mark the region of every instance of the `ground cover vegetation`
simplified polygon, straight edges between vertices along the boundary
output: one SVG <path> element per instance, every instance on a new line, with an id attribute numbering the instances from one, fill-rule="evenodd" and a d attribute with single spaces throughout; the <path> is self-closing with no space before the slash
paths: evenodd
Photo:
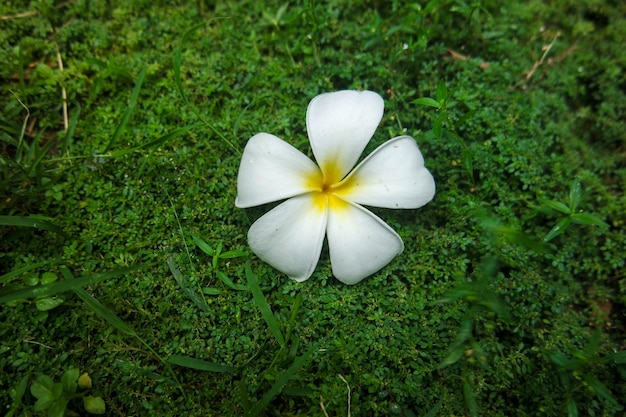
<path id="1" fill-rule="evenodd" d="M 0 176 L 0 413 L 7 416 L 105 414 L 109 415 L 322 416 L 533 416 L 622 415 L 626 396 L 625 369 L 626 110 L 626 5 L 613 0 L 499 2 L 494 0 L 227 2 L 202 1 L 8 0 L 0 5 Z M 385 117 L 365 154 L 391 137 L 406 134 L 415 137 L 438 186 L 434 201 L 419 210 L 376 210 L 404 239 L 405 251 L 388 266 L 356 286 L 345 286 L 333 278 L 326 253 L 311 279 L 298 285 L 257 259 L 246 246 L 247 228 L 266 210 L 234 208 L 238 163 L 247 138 L 262 131 L 274 133 L 310 155 L 304 117 L 307 103 L 319 93 L 344 89 L 371 89 L 385 98 Z"/>

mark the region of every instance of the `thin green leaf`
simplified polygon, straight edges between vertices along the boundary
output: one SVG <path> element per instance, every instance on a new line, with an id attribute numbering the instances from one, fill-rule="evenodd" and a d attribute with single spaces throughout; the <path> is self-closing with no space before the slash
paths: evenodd
<path id="1" fill-rule="evenodd" d="M 512 227 L 502 224 L 497 220 L 478 213 L 476 218 L 486 230 L 504 239 L 509 243 L 518 245 L 532 250 L 538 253 L 544 253 L 551 252 L 551 248 L 546 243 L 524 233 Z"/>
<path id="2" fill-rule="evenodd" d="M 443 402 L 443 400 L 440 400 L 428 413 L 423 416 L 426 417 L 435 417 L 439 415 L 439 410 L 441 409 Z"/>
<path id="3" fill-rule="evenodd" d="M 182 53 L 182 49 L 184 45 L 187 41 L 190 36 L 199 28 L 205 26 L 208 22 L 204 21 L 191 27 L 183 36 L 179 44 L 174 53 L 173 62 L 174 78 L 175 84 L 178 90 L 181 97 L 186 105 L 191 105 L 185 93 L 184 88 L 182 84 L 181 71 Z M 192 111 L 196 112 L 195 107 Z"/>
<path id="4" fill-rule="evenodd" d="M 182 291 L 186 294 L 188 298 L 196 304 L 201 310 L 205 312 L 209 312 L 208 306 L 204 300 L 197 294 L 197 292 L 187 286 L 185 277 L 180 271 L 176 262 L 173 257 L 169 256 L 167 260 L 168 268 L 169 266 L 170 271 L 174 277 Z"/>
<path id="5" fill-rule="evenodd" d="M 470 416 L 475 417 L 479 415 L 479 410 L 474 391 L 473 385 L 469 378 L 472 374 L 466 374 L 463 378 L 463 390 L 465 402 Z"/>
<path id="6" fill-rule="evenodd" d="M 295 359 L 293 363 L 285 372 L 264 395 L 247 414 L 248 417 L 256 417 L 268 406 L 272 399 L 281 393 L 283 388 L 285 385 L 307 361 L 317 349 L 317 345 L 314 345 L 311 349 L 301 356 Z"/>
<path id="7" fill-rule="evenodd" d="M 589 213 L 579 212 L 580 213 L 575 213 L 571 215 L 571 219 L 573 223 L 585 225 L 591 225 L 598 226 L 604 228 L 609 228 L 610 226 L 605 222 L 598 217 Z"/>
<path id="8" fill-rule="evenodd" d="M 300 307 L 302 303 L 302 292 L 298 293 L 292 306 L 292 310 L 288 324 L 288 329 L 285 338 L 286 344 L 290 340 L 292 332 L 294 328 L 297 315 Z"/>
<path id="9" fill-rule="evenodd" d="M 85 304 L 95 312 L 98 316 L 106 321 L 115 328 L 123 333 L 133 336 L 137 336 L 135 330 L 107 308 L 103 305 L 83 288 L 74 288 L 75 293 L 82 299 Z M 63 267 L 61 271 L 62 274 L 67 281 L 65 282 L 76 282 L 81 280 L 79 279 L 75 279 L 72 273 L 67 268 Z"/>
<path id="10" fill-rule="evenodd" d="M 611 354 L 605 357 L 604 360 L 605 362 L 615 364 L 626 364 L 626 350 L 622 350 Z"/>
<path id="11" fill-rule="evenodd" d="M 568 206 L 563 203 L 556 201 L 543 198 L 538 198 L 539 202 L 543 205 L 550 208 L 560 212 L 568 215 L 572 213 L 572 210 Z"/>
<path id="12" fill-rule="evenodd" d="M 441 362 L 437 367 L 437 369 L 442 369 L 447 367 L 457 362 L 462 358 L 464 353 L 465 353 L 465 349 L 463 345 L 455 344 L 448 352 L 447 356 Z"/>
<path id="13" fill-rule="evenodd" d="M 146 74 L 147 68 L 143 67 L 138 76 L 133 90 L 130 97 L 129 103 L 124 113 L 120 122 L 107 145 L 104 149 L 103 153 L 107 153 L 113 146 L 118 140 L 124 132 L 129 121 L 136 108 L 138 97 Z"/>
<path id="14" fill-rule="evenodd" d="M 443 103 L 448 100 L 449 97 L 447 88 L 445 82 L 442 80 L 440 80 L 437 87 L 436 92 L 436 100 L 441 103 Z"/>
<path id="15" fill-rule="evenodd" d="M 67 153 L 73 141 L 74 132 L 80 116 L 82 108 L 78 102 L 76 102 L 76 108 L 69 120 L 67 132 L 65 134 L 61 148 L 61 154 L 64 155 Z"/>
<path id="16" fill-rule="evenodd" d="M 570 396 L 567 399 L 567 407 L 568 417 L 578 417 L 579 414 L 577 405 L 574 399 Z"/>
<path id="17" fill-rule="evenodd" d="M 206 295 L 210 295 L 213 296 L 222 294 L 222 291 L 218 289 L 214 288 L 203 288 L 202 292 Z"/>
<path id="18" fill-rule="evenodd" d="M 238 154 L 241 155 L 241 150 L 222 133 L 206 120 L 202 116 L 196 107 L 190 101 L 185 93 L 181 77 L 182 49 L 184 45 L 193 32 L 194 32 L 199 28 L 214 20 L 223 19 L 227 17 L 215 17 L 207 21 L 201 23 L 190 28 L 183 36 L 179 44 L 174 53 L 173 60 L 174 80 L 177 88 L 184 102 L 196 116 L 201 121 L 222 140 Z"/>
<path id="19" fill-rule="evenodd" d="M 618 405 L 618 402 L 612 394 L 610 390 L 599 380 L 594 376 L 590 374 L 584 374 L 583 379 L 593 390 L 597 395 L 605 400 L 614 406 Z"/>
<path id="20" fill-rule="evenodd" d="M 470 301 L 475 301 L 478 297 L 473 287 L 472 283 L 462 283 L 457 285 L 444 293 L 438 302 L 443 303 L 449 303 L 457 300 L 462 298 L 466 298 Z"/>
<path id="21" fill-rule="evenodd" d="M 162 359 L 160 355 L 144 340 L 137 334 L 131 326 L 127 324 L 104 306 L 101 303 L 82 288 L 75 288 L 74 291 L 97 315 L 106 321 L 118 330 L 126 334 L 133 336 L 139 341 L 157 358 L 163 363 L 171 374 L 184 399 L 188 399 L 186 393 L 176 374 L 168 363 Z M 126 272 L 151 266 L 150 263 L 139 267 L 128 268 L 124 270 L 113 271 L 106 274 L 107 277 L 113 274 L 120 274 L 124 271 Z M 75 282 L 80 280 L 74 278 L 71 272 L 66 268 L 62 268 L 61 273 L 68 281 L 72 280 Z"/>
<path id="22" fill-rule="evenodd" d="M 434 120 L 433 125 L 433 133 L 437 139 L 441 140 L 442 139 L 443 129 L 442 124 L 443 126 L 443 122 L 445 115 L 441 115 Z"/>
<path id="23" fill-rule="evenodd" d="M 544 238 L 544 242 L 548 242 L 565 231 L 570 224 L 573 219 L 569 216 L 563 218 L 559 220 L 555 226 L 548 232 Z"/>
<path id="24" fill-rule="evenodd" d="M 224 273 L 220 271 L 217 271 L 216 274 L 219 279 L 226 285 L 230 288 L 234 290 L 242 291 L 244 290 L 248 290 L 250 289 L 246 286 L 241 284 L 236 284 Z"/>
<path id="25" fill-rule="evenodd" d="M 564 369 L 571 370 L 577 370 L 581 368 L 584 364 L 579 360 L 571 359 L 559 352 L 555 352 L 557 353 L 552 353 L 548 355 L 550 360 L 558 366 Z"/>
<path id="26" fill-rule="evenodd" d="M 196 123 L 194 124 L 188 125 L 174 130 L 156 139 L 134 147 L 119 150 L 97 156 L 117 158 L 137 151 L 145 148 L 149 148 L 158 146 L 166 142 L 181 136 L 193 129 L 204 127 L 202 123 Z"/>
<path id="27" fill-rule="evenodd" d="M 192 239 L 201 250 L 205 253 L 210 256 L 215 256 L 215 250 L 209 245 L 201 239 L 196 236 L 192 235 Z"/>
<path id="28" fill-rule="evenodd" d="M 569 198 L 569 205 L 572 212 L 576 210 L 580 202 L 582 194 L 582 188 L 579 180 L 575 179 L 572 184 L 570 189 Z"/>
<path id="29" fill-rule="evenodd" d="M 462 156 L 463 166 L 471 181 L 473 182 L 474 180 L 474 175 L 473 162 L 474 156 L 472 150 L 468 148 L 464 148 L 462 152 Z"/>
<path id="30" fill-rule="evenodd" d="M 241 405 L 244 411 L 244 415 L 248 416 L 250 411 L 250 402 L 249 398 L 248 389 L 247 379 L 245 375 L 244 375 L 237 385 L 238 386 L 239 398 L 241 402 Z"/>
<path id="31" fill-rule="evenodd" d="M 254 300 L 268 326 L 270 331 L 278 342 L 280 346 L 284 346 L 286 344 L 278 322 L 273 314 L 269 305 L 258 284 L 258 278 L 251 268 L 249 262 L 246 262 L 245 266 L 245 270 L 249 287 L 253 295 Z"/>
<path id="32" fill-rule="evenodd" d="M 41 181 L 41 175 L 39 174 L 40 170 L 39 168 L 41 163 L 43 159 L 48 153 L 50 149 L 55 143 L 55 141 L 48 141 L 46 145 L 42 148 L 39 148 L 38 144 L 39 142 L 39 138 L 43 135 L 44 131 L 43 129 L 36 135 L 36 142 L 31 146 L 28 159 L 31 163 L 26 170 L 26 176 L 30 175 L 31 172 L 36 171 L 37 175 L 36 177 L 40 183 Z"/>
<path id="33" fill-rule="evenodd" d="M 22 399 L 25 393 L 28 386 L 28 382 L 30 378 L 30 374 L 26 374 L 20 381 L 14 391 L 11 395 L 13 402 L 10 409 L 4 417 L 13 417 L 18 412 L 22 405 Z"/>
<path id="34" fill-rule="evenodd" d="M 174 365 L 181 366 L 202 371 L 215 372 L 230 372 L 235 370 L 236 368 L 229 366 L 206 361 L 185 356 L 177 355 L 173 355 L 167 358 L 167 362 Z"/>
<path id="35" fill-rule="evenodd" d="M 230 251 L 227 251 L 220 254 L 219 257 L 221 259 L 229 259 L 248 256 L 247 255 L 249 254 L 247 252 L 239 250 L 234 250 Z"/>
<path id="36" fill-rule="evenodd" d="M 87 277 L 57 282 L 51 284 L 41 285 L 0 294 L 0 304 L 16 300 L 20 300 L 39 297 L 48 297 L 68 291 L 76 289 L 99 282 L 127 274 L 132 271 L 145 267 L 145 266 L 126 268 L 99 274 L 95 274 Z"/>
<path id="37" fill-rule="evenodd" d="M 25 217 L 19 216 L 6 215 L 2 215 L 0 218 L 0 226 L 29 227 L 42 230 L 50 231 L 58 234 L 63 237 L 67 237 L 64 231 L 58 226 L 51 222 L 40 217 L 34 216 Z"/>
<path id="38" fill-rule="evenodd" d="M 434 99 L 427 97 L 423 97 L 412 101 L 412 103 L 418 105 L 427 106 L 439 109 L 440 107 L 440 103 Z"/>

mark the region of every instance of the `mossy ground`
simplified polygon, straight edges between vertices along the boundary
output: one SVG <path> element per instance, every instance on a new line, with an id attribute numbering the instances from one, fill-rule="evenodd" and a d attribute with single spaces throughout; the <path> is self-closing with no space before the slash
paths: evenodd
<path id="1" fill-rule="evenodd" d="M 496 1 L 300 1 L 282 5 L 269 2 L 36 0 L 5 2 L 0 7 L 2 106 L 0 124 L 1 216 L 44 216 L 64 233 L 5 224 L 0 233 L 1 275 L 27 267 L 31 270 L 1 279 L 0 296 L 42 282 L 141 267 L 84 288 L 136 334 L 122 333 L 72 290 L 47 299 L 6 302 L 0 312 L 0 404 L 20 415 L 38 415 L 30 389 L 17 402 L 15 391 L 25 376 L 29 388 L 39 374 L 56 379 L 73 367 L 93 377 L 90 395 L 103 397 L 108 415 L 325 416 L 358 416 L 486 415 L 495 416 L 620 415 L 626 394 L 625 376 L 626 112 L 626 5 L 612 0 L 500 2 Z M 375 210 L 404 238 L 405 251 L 378 274 L 351 288 L 334 280 L 326 254 L 309 282 L 296 284 L 256 258 L 246 246 L 246 229 L 264 210 L 234 208 L 240 152 L 253 133 L 271 132 L 309 153 L 304 116 L 308 101 L 319 93 L 349 88 L 375 90 L 385 98 L 385 116 L 367 152 L 390 137 L 407 134 L 416 138 L 439 188 L 433 202 L 420 210 Z M 246 288 L 248 262 L 276 319 L 264 319 L 262 302 Z M 214 373 L 167 362 L 180 357 L 225 367 Z M 235 254 L 219 260 L 201 251 L 194 237 Z M 437 99 L 440 109 L 413 102 L 423 96 Z M 84 413 L 79 399 L 70 400 L 67 413 Z M 578 217 L 557 210 L 575 201 Z M 67 120 L 62 105 L 67 94 Z M 551 231 L 558 222 L 563 233 Z"/>

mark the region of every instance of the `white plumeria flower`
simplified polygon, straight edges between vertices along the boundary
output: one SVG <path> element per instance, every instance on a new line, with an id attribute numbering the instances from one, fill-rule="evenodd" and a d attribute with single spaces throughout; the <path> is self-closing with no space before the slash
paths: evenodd
<path id="1" fill-rule="evenodd" d="M 245 147 L 238 175 L 237 207 L 246 208 L 287 199 L 257 220 L 248 231 L 249 246 L 258 257 L 298 282 L 306 280 L 311 276 L 319 260 L 325 235 L 327 235 L 332 271 L 336 278 L 347 284 L 355 284 L 382 268 L 403 251 L 403 243 L 399 235 L 363 205 L 386 208 L 418 208 L 428 203 L 434 197 L 435 185 L 433 177 L 425 167 L 423 158 L 414 139 L 408 136 L 395 137 L 380 146 L 352 170 L 364 149 L 372 137 L 383 115 L 384 101 L 379 95 L 370 91 L 339 91 L 318 95 L 309 104 L 306 118 L 307 130 L 313 153 L 318 165 L 291 145 L 271 134 L 260 133 L 252 137 Z"/>

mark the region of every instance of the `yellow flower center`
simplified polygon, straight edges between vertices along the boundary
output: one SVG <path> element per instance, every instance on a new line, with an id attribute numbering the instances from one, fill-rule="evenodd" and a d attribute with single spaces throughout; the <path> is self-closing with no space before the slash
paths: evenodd
<path id="1" fill-rule="evenodd" d="M 336 163 L 326 163 L 322 171 L 317 171 L 309 176 L 306 180 L 307 186 L 313 190 L 313 196 L 314 206 L 319 210 L 325 210 L 327 206 L 332 210 L 338 211 L 347 207 L 348 203 L 339 196 L 345 194 L 350 186 L 351 181 L 342 181 L 340 170 Z"/>

